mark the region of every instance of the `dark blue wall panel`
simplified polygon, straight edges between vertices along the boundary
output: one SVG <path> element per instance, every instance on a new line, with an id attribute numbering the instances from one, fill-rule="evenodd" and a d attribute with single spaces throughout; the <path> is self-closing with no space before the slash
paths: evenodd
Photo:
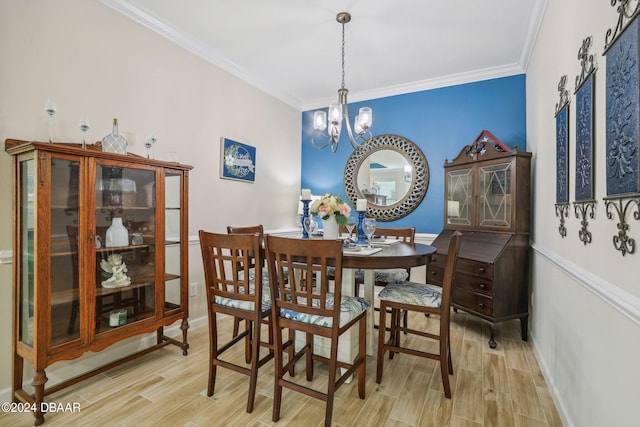
<path id="1" fill-rule="evenodd" d="M 393 226 L 416 226 L 418 233 L 439 233 L 443 225 L 443 210 L 444 190 L 443 165 L 446 159 L 452 160 L 465 145 L 470 144 L 484 128 L 488 130 L 509 147 L 517 145 L 519 150 L 526 150 L 526 121 L 525 74 L 377 99 L 350 104 L 349 109 L 352 121 L 361 105 L 373 108 L 373 134 L 397 134 L 409 139 L 419 146 L 426 156 L 430 170 L 430 184 L 425 198 L 415 211 L 403 218 L 384 225 Z M 343 182 L 344 167 L 353 149 L 346 138 L 345 127 L 337 153 L 332 153 L 329 148 L 318 150 L 311 145 L 313 111 L 304 111 L 302 115 L 302 167 L 301 176 L 302 188 L 310 188 L 313 194 L 333 193 L 346 197 Z"/>

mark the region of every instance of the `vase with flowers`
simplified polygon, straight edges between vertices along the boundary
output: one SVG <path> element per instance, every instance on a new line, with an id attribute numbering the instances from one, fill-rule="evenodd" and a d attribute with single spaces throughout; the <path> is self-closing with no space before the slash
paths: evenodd
<path id="1" fill-rule="evenodd" d="M 339 196 L 326 194 L 310 204 L 310 214 L 319 216 L 323 222 L 323 235 L 324 239 L 337 239 L 339 234 L 339 226 L 346 226 L 351 209 L 349 205 L 342 200 Z"/>

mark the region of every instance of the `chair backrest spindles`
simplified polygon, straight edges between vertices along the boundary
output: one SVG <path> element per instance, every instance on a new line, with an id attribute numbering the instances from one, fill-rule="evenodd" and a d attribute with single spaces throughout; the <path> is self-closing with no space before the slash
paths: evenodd
<path id="1" fill-rule="evenodd" d="M 208 302 L 213 305 L 216 295 L 223 297 L 248 301 L 252 301 L 258 305 L 261 300 L 261 286 L 255 286 L 255 293 L 250 293 L 250 278 L 252 274 L 251 269 L 255 267 L 255 277 L 262 277 L 261 234 L 219 234 L 206 232 L 201 230 L 200 235 L 201 251 L 202 251 Z"/>
<path id="2" fill-rule="evenodd" d="M 301 240 L 269 235 L 265 237 L 266 243 L 266 255 L 272 292 L 272 303 L 276 310 L 291 310 L 313 316 L 333 317 L 333 322 L 338 322 L 341 293 L 341 286 L 330 287 L 332 280 L 340 285 L 342 274 L 342 243 L 338 240 Z M 335 279 L 327 276 L 327 268 L 330 264 L 335 266 Z M 333 294 L 335 303 L 332 308 L 328 308 L 328 294 Z"/>

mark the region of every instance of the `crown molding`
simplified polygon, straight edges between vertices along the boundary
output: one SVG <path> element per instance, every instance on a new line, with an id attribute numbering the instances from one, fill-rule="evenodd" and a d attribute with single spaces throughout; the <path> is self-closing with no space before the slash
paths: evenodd
<path id="1" fill-rule="evenodd" d="M 524 68 L 519 64 L 509 64 L 509 65 L 476 70 L 464 73 L 454 74 L 425 80 L 390 86 L 373 90 L 349 93 L 349 99 L 350 103 L 364 101 L 422 91 L 451 86 L 510 76 L 524 73 Z M 302 110 L 305 111 L 326 107 L 328 103 L 328 97 L 321 100 L 316 100 L 304 104 Z"/>
<path id="2" fill-rule="evenodd" d="M 519 61 L 524 71 L 526 71 L 535 46 L 535 42 L 540 29 L 548 2 L 548 0 L 539 0 L 534 2 L 528 22 L 528 27 L 527 27 Z"/>

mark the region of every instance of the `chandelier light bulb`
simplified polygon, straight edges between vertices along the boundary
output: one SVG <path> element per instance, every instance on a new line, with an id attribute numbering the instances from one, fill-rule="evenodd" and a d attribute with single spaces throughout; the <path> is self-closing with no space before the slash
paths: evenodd
<path id="1" fill-rule="evenodd" d="M 329 118 L 330 122 L 332 125 L 336 125 L 342 121 L 342 113 L 343 109 L 341 104 L 337 103 L 333 103 L 329 105 Z"/>
<path id="2" fill-rule="evenodd" d="M 319 110 L 314 112 L 314 116 L 313 120 L 314 126 L 314 130 L 317 132 L 323 132 L 327 127 L 327 116 L 326 112 L 322 110 Z"/>
<path id="3" fill-rule="evenodd" d="M 371 108 L 367 107 L 363 107 L 359 109 L 359 113 L 357 117 L 358 124 L 359 124 L 362 129 L 363 130 L 365 131 L 372 126 L 372 112 Z"/>

